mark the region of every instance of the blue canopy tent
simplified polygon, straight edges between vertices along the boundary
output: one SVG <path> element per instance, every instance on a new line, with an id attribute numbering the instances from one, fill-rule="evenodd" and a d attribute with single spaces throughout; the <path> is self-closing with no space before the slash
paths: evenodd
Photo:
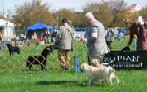
<path id="1" fill-rule="evenodd" d="M 121 29 L 118 29 L 118 34 L 119 38 L 123 38 L 125 35 L 125 30 L 123 28 L 119 28 Z"/>
<path id="2" fill-rule="evenodd" d="M 28 31 L 36 31 L 46 29 L 48 29 L 50 32 L 52 34 L 54 30 L 54 27 L 52 26 L 46 25 L 48 24 L 41 23 L 37 23 L 33 25 L 28 27 L 27 28 Z"/>
<path id="3" fill-rule="evenodd" d="M 31 26 L 29 26 L 25 29 L 29 32 L 27 32 L 27 36 L 30 40 L 32 37 L 32 36 L 34 33 L 35 32 L 38 34 L 42 33 L 41 34 L 43 33 L 44 34 L 46 30 L 49 30 L 51 35 L 52 35 L 54 31 L 54 27 L 52 26 L 46 25 L 48 24 L 41 23 L 37 23 Z"/>

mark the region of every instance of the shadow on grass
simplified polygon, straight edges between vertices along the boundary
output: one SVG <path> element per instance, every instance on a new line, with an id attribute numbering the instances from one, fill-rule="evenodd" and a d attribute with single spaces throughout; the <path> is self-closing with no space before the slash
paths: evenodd
<path id="1" fill-rule="evenodd" d="M 61 81 L 38 81 L 37 84 L 42 85 L 64 85 L 68 84 L 72 85 L 75 84 L 79 84 L 79 81 L 67 81 L 61 80 L 63 81 L 59 80 Z"/>
<path id="2" fill-rule="evenodd" d="M 100 86 L 101 87 L 106 85 L 104 84 L 98 84 L 100 83 L 96 84 L 88 85 L 87 81 L 69 81 L 61 80 L 63 81 L 60 80 L 58 81 L 39 81 L 38 80 L 37 85 L 64 85 L 77 86 L 85 87 L 88 86 Z"/>

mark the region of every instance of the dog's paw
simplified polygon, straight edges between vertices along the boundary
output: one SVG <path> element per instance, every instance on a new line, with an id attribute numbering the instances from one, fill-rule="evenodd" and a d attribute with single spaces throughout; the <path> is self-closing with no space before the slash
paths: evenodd
<path id="1" fill-rule="evenodd" d="M 24 70 L 29 71 L 29 68 L 27 67 L 24 68 L 26 69 Z"/>

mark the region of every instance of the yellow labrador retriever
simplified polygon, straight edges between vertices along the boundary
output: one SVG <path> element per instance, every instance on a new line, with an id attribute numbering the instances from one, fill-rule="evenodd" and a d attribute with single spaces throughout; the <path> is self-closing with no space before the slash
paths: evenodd
<path id="1" fill-rule="evenodd" d="M 82 63 L 80 67 L 81 67 L 81 71 L 84 71 L 86 74 L 87 75 L 89 84 L 93 83 L 97 80 L 103 80 L 110 84 L 110 85 L 114 85 L 113 84 L 112 80 L 115 79 L 116 79 L 118 84 L 119 84 L 119 80 L 117 76 L 115 74 L 115 70 L 111 67 L 110 66 L 108 67 L 102 65 L 95 67 L 91 66 L 86 63 Z"/>

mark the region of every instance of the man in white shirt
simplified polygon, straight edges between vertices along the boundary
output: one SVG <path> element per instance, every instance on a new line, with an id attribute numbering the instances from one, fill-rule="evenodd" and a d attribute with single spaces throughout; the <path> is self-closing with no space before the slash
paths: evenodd
<path id="1" fill-rule="evenodd" d="M 87 32 L 87 41 L 88 55 L 90 62 L 90 64 L 94 66 L 98 66 L 102 63 L 104 55 L 109 52 L 109 49 L 106 43 L 105 37 L 106 33 L 105 29 L 102 23 L 101 23 L 97 20 L 96 20 L 91 12 L 88 12 L 85 14 L 86 20 L 90 26 L 90 28 Z"/>

